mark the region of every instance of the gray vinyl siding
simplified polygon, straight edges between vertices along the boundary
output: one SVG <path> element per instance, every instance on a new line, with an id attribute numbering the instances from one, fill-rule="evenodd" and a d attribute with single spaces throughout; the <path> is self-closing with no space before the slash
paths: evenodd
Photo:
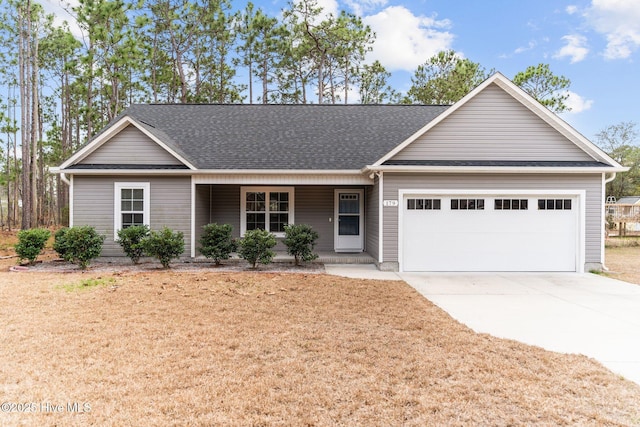
<path id="1" fill-rule="evenodd" d="M 295 223 L 300 224 L 309 224 L 320 234 L 315 249 L 317 251 L 334 251 L 334 187 L 322 186 L 305 186 L 303 187 L 295 187 Z"/>
<path id="2" fill-rule="evenodd" d="M 593 159 L 587 154 L 515 99 L 493 83 L 460 108 L 394 156 L 392 160 L 463 160 L 512 161 L 516 160 L 561 161 L 587 161 Z"/>
<path id="3" fill-rule="evenodd" d="M 131 125 L 129 125 L 98 148 L 92 153 L 79 162 L 82 164 L 129 164 L 152 165 L 180 165 L 182 163 L 138 129 Z"/>
<path id="4" fill-rule="evenodd" d="M 309 224 L 320 234 L 315 248 L 316 251 L 334 251 L 334 236 L 335 212 L 334 207 L 335 189 L 342 187 L 328 186 L 295 186 L 294 191 L 295 204 L 294 215 L 295 224 Z M 240 237 L 240 205 L 241 185 L 196 185 L 196 238 L 198 238 L 201 227 L 209 222 L 215 222 L 221 224 L 232 224 L 234 237 Z M 280 241 L 275 250 L 286 250 Z M 363 187 L 349 186 L 344 188 L 354 189 Z M 369 190 L 365 196 L 365 203 L 367 203 Z M 367 225 L 369 220 L 365 214 L 365 222 Z M 377 243 L 377 230 L 375 238 Z M 366 214 L 370 213 L 365 208 Z M 365 232 L 369 232 L 368 226 Z"/>
<path id="5" fill-rule="evenodd" d="M 199 248 L 199 242 L 202 232 L 202 227 L 210 222 L 210 194 L 211 190 L 209 186 L 204 186 L 196 185 L 195 190 L 195 237 L 196 255 L 199 255 L 198 246 Z"/>
<path id="6" fill-rule="evenodd" d="M 381 203 L 379 199 L 379 179 L 377 176 L 374 181 L 374 186 L 366 188 L 365 197 L 365 251 L 376 260 L 378 260 L 379 252 L 379 203 Z"/>
<path id="7" fill-rule="evenodd" d="M 233 237 L 240 237 L 240 185 L 204 185 L 200 186 L 196 186 L 210 189 L 210 214 L 208 222 L 200 224 L 196 223 L 197 229 L 208 223 L 229 224 L 233 226 Z M 197 207 L 201 200 L 196 200 Z"/>
<path id="8" fill-rule="evenodd" d="M 191 231 L 190 226 L 191 181 L 189 177 L 145 177 L 121 176 L 116 177 L 106 176 L 73 176 L 73 226 L 90 225 L 95 227 L 98 232 L 106 236 L 101 256 L 124 256 L 120 246 L 114 242 L 114 182 L 150 182 L 150 224 L 152 229 L 158 230 L 165 226 L 184 233 L 185 249 L 183 256 L 190 256 Z"/>
<path id="9" fill-rule="evenodd" d="M 399 200 L 399 189 L 466 190 L 582 190 L 586 190 L 585 213 L 585 227 L 586 231 L 585 240 L 585 263 L 601 263 L 601 248 L 603 235 L 602 220 L 602 176 L 598 174 L 557 175 L 553 174 L 534 175 L 530 174 L 501 174 L 497 175 L 475 174 L 438 174 L 428 175 L 406 174 L 396 174 L 384 173 L 384 199 Z M 402 208 L 402 201 L 397 208 L 384 207 L 384 262 L 398 262 L 398 210 Z"/>

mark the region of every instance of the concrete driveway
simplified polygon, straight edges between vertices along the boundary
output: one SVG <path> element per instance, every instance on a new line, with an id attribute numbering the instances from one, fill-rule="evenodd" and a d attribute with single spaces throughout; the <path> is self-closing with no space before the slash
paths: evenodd
<path id="1" fill-rule="evenodd" d="M 512 339 L 558 352 L 582 354 L 594 358 L 613 371 L 640 385 L 640 286 L 591 274 L 561 273 L 557 274 L 541 273 L 399 273 L 400 277 L 426 297 L 461 322 L 478 332 L 488 333 L 494 336 Z"/>

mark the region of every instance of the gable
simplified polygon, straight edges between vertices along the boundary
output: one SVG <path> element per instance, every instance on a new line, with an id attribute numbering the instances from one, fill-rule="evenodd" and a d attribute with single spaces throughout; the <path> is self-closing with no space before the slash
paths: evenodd
<path id="1" fill-rule="evenodd" d="M 500 87 L 494 83 L 489 85 L 446 118 L 394 155 L 390 160 L 447 160 L 470 161 L 590 161 L 594 159 Z"/>
<path id="2" fill-rule="evenodd" d="M 114 135 L 88 155 L 77 164 L 123 165 L 182 165 L 183 163 L 134 126 L 129 125 Z"/>

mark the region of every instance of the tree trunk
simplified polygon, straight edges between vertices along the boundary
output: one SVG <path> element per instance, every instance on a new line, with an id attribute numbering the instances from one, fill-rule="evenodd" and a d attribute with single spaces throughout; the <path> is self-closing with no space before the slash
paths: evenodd
<path id="1" fill-rule="evenodd" d="M 31 160 L 30 164 L 31 180 L 31 226 L 38 226 L 38 214 L 39 210 L 38 189 L 38 177 L 39 167 L 38 163 L 40 133 L 39 118 L 39 107 L 38 75 L 39 71 L 38 64 L 38 41 L 36 36 L 31 44 L 32 48 L 30 55 L 32 63 L 31 70 L 31 99 L 32 103 L 31 120 Z"/>
<path id="2" fill-rule="evenodd" d="M 21 111 L 21 119 L 22 163 L 22 220 L 21 229 L 31 229 L 31 166 L 30 162 L 31 158 L 30 151 L 30 108 L 31 104 L 29 95 L 31 87 L 30 82 L 29 52 L 31 27 L 30 17 L 31 1 L 27 0 L 19 10 L 19 79 Z"/>

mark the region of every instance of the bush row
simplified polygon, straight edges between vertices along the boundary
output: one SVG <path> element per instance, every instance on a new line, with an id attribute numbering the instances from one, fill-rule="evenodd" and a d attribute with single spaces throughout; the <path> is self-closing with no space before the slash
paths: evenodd
<path id="1" fill-rule="evenodd" d="M 229 258 L 232 252 L 237 252 L 240 257 L 246 260 L 255 268 L 258 262 L 264 264 L 271 263 L 276 254 L 272 249 L 277 244 L 275 235 L 264 230 L 257 229 L 247 231 L 244 237 L 237 240 L 232 237 L 233 227 L 229 224 L 222 224 L 212 223 L 204 226 L 200 241 L 200 253 L 208 258 L 213 259 L 216 265 L 220 265 L 221 261 Z M 305 224 L 285 225 L 285 237 L 283 242 L 287 248 L 287 252 L 295 257 L 295 265 L 299 265 L 300 261 L 311 261 L 319 256 L 313 252 L 319 234 L 309 225 Z"/>
<path id="2" fill-rule="evenodd" d="M 276 243 L 275 235 L 264 230 L 248 230 L 244 237 L 236 240 L 232 236 L 232 225 L 211 223 L 204 226 L 200 241 L 200 252 L 206 257 L 214 260 L 217 266 L 221 261 L 229 258 L 232 252 L 237 252 L 240 257 L 247 260 L 254 269 L 258 263 L 269 264 L 276 255 L 272 250 Z M 133 263 L 137 264 L 142 256 L 149 256 L 157 258 L 164 268 L 168 268 L 171 260 L 180 256 L 184 251 L 184 237 L 182 232 L 175 232 L 166 227 L 159 231 L 150 230 L 147 225 L 129 227 L 118 231 L 118 237 L 116 241 Z M 82 269 L 86 269 L 91 260 L 100 256 L 105 236 L 99 235 L 92 226 L 77 226 L 69 228 L 62 228 L 55 233 L 53 248 L 64 260 L 75 263 Z M 287 248 L 287 252 L 295 258 L 295 264 L 299 265 L 301 261 L 310 261 L 319 257 L 313 250 L 319 235 L 310 225 L 305 224 L 285 225 L 285 237 L 283 242 Z M 20 261 L 27 259 L 31 265 L 37 260 L 51 234 L 47 229 L 31 229 L 18 232 L 19 242 L 14 246 Z"/>

